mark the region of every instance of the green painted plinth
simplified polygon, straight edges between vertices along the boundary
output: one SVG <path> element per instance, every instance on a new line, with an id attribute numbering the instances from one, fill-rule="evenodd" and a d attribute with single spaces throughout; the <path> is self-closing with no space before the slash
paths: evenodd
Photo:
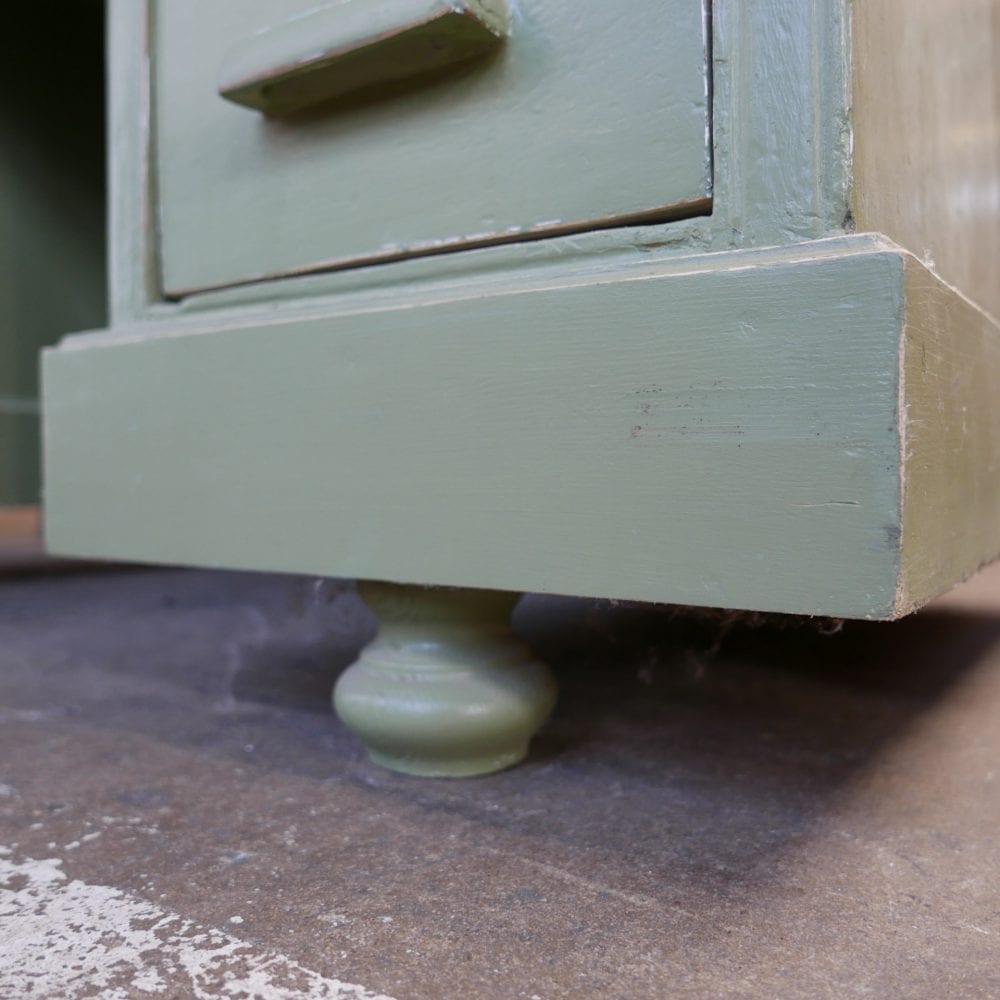
<path id="1" fill-rule="evenodd" d="M 518 595 L 489 591 L 363 583 L 358 590 L 381 621 L 378 636 L 336 683 L 333 700 L 340 719 L 364 742 L 373 761 L 389 769 L 429 777 L 462 777 L 496 772 L 517 763 L 527 754 L 530 739 L 551 712 L 556 700 L 556 684 L 547 666 L 534 659 L 529 649 L 511 634 L 508 621 Z"/>

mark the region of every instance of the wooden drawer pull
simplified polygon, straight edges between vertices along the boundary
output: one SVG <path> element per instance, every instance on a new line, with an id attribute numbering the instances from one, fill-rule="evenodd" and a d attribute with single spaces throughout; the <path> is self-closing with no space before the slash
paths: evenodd
<path id="1" fill-rule="evenodd" d="M 355 0 L 325 6 L 261 31 L 231 49 L 223 60 L 219 93 L 223 98 L 270 115 L 283 115 L 369 89 L 447 67 L 490 52 L 508 35 L 509 15 L 506 0 Z"/>

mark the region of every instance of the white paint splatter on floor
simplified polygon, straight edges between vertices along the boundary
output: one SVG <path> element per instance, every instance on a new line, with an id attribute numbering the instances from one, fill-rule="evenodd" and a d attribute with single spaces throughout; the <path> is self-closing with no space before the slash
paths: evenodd
<path id="1" fill-rule="evenodd" d="M 392 1000 L 360 986 L 321 976 L 279 953 L 261 949 L 217 929 L 206 928 L 119 889 L 67 879 L 59 859 L 13 861 L 10 849 L 0 847 L 0 996 L 61 1000 L 98 995 L 104 1000 L 127 1000 L 143 996 L 182 996 L 205 1000 Z"/>

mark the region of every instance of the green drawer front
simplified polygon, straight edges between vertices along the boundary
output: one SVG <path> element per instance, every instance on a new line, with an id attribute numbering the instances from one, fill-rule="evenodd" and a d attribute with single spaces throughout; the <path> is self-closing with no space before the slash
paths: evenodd
<path id="1" fill-rule="evenodd" d="M 159 0 L 154 9 L 154 117 L 163 287 L 168 295 L 327 266 L 393 257 L 651 214 L 689 214 L 706 209 L 711 187 L 706 28 L 702 0 L 527 0 L 513 5 L 509 35 L 495 50 L 422 80 L 395 82 L 373 96 L 276 118 L 222 99 L 217 91 L 234 50 L 250 42 L 263 49 L 316 4 L 305 0 Z M 348 0 L 356 21 L 364 3 L 375 13 L 384 5 L 369 0 Z M 336 4 L 316 22 L 336 27 Z"/>

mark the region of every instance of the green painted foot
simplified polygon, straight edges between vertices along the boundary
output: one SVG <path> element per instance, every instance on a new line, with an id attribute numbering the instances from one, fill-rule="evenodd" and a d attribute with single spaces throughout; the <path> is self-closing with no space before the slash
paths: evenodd
<path id="1" fill-rule="evenodd" d="M 492 591 L 361 583 L 358 591 L 380 618 L 379 635 L 339 679 L 334 690 L 334 707 L 342 720 L 365 744 L 373 761 L 392 770 L 432 777 L 459 777 L 490 773 L 514 765 L 526 755 L 530 739 L 554 707 L 556 696 L 555 680 L 545 665 L 533 659 L 529 649 L 509 632 L 509 619 L 518 595 Z"/>

